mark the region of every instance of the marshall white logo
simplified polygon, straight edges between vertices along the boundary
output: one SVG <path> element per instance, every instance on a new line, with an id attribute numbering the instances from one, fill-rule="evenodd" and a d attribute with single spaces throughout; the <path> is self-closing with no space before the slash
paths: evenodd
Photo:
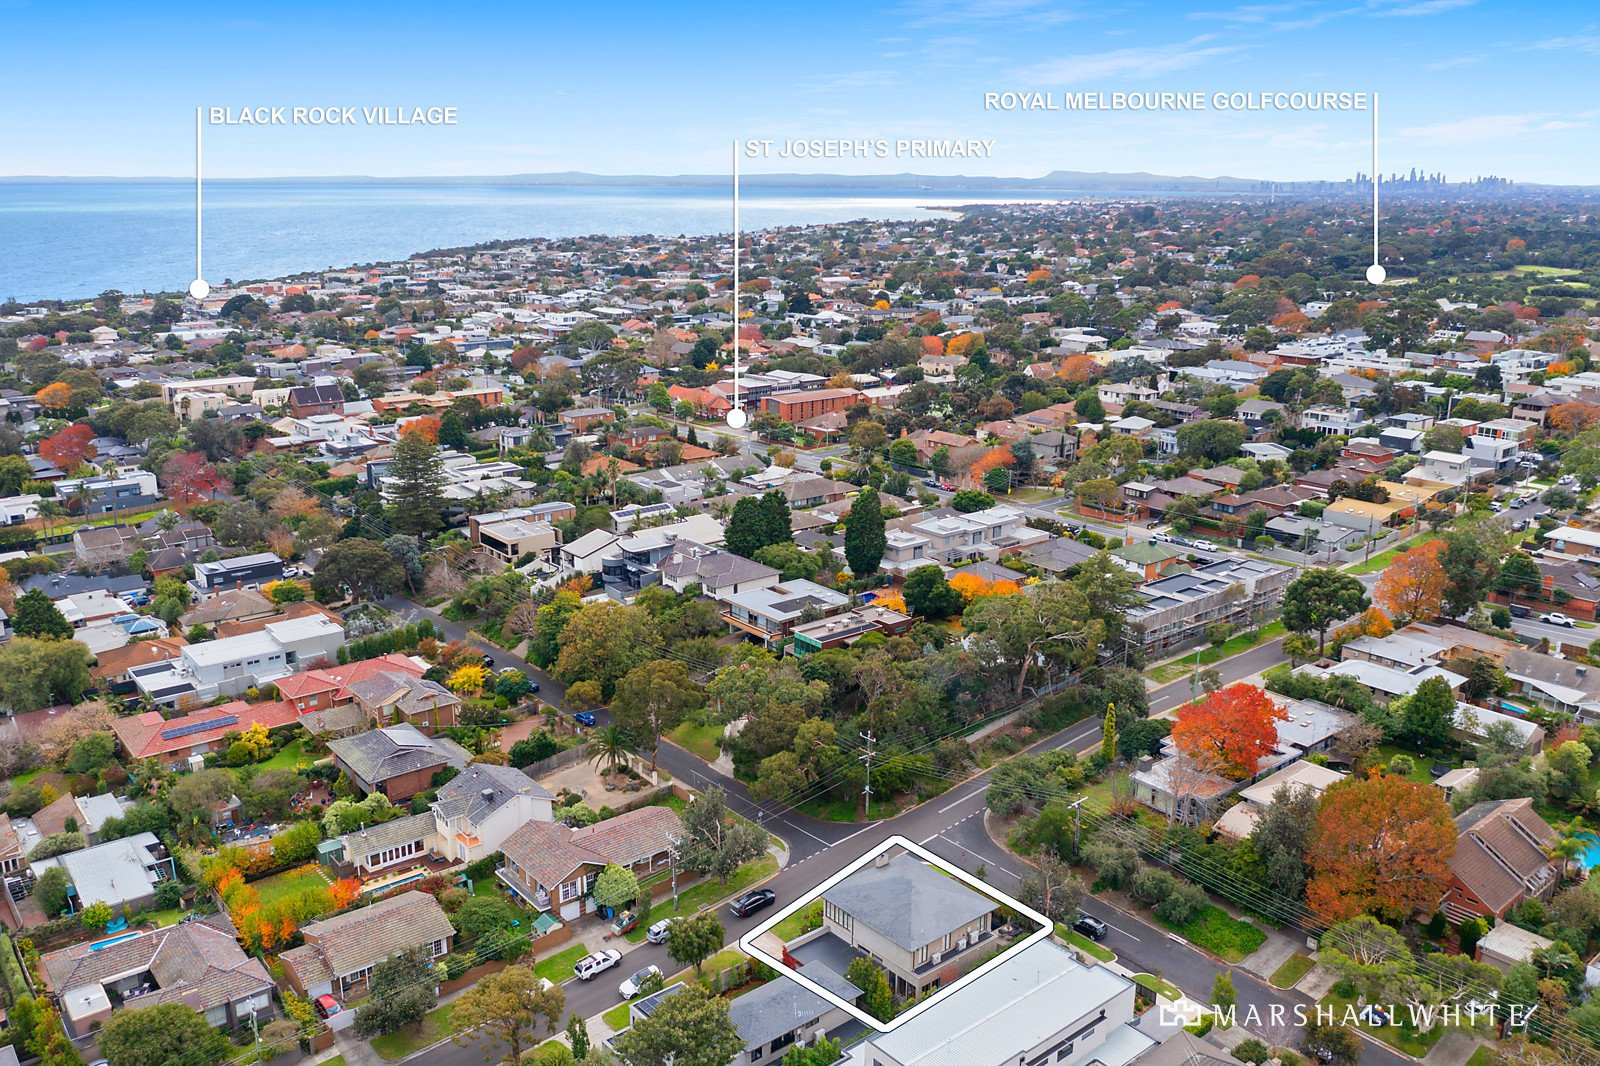
<path id="1" fill-rule="evenodd" d="M 1172 1003 L 1163 1001 L 1160 1005 L 1160 1019 L 1163 1026 L 1193 1025 L 1210 1016 L 1219 1025 L 1240 1025 L 1248 1029 L 1286 1025 L 1405 1026 L 1425 1033 L 1438 1024 L 1470 1026 L 1484 1020 L 1496 1023 L 1503 1019 L 1508 1028 L 1514 1030 L 1525 1027 L 1539 1006 L 1510 1005 L 1503 1009 L 1492 1003 L 1454 1003 L 1437 1006 L 1408 1004 L 1402 1008 L 1370 1004 L 1364 1007 L 1311 1004 L 1268 1004 L 1262 1007 L 1253 1005 L 1209 1008 L 1195 1003 Z"/>

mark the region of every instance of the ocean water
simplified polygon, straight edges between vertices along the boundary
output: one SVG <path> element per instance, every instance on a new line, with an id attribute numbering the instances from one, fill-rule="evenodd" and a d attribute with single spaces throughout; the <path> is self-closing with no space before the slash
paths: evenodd
<path id="1" fill-rule="evenodd" d="M 732 231 L 732 211 L 729 190 L 707 187 L 564 187 L 485 184 L 216 183 L 204 188 L 204 275 L 213 284 L 398 259 L 427 250 L 505 239 L 591 235 L 697 235 Z M 128 293 L 184 290 L 195 275 L 194 190 L 188 183 L 130 182 L 0 183 L 0 300 L 75 299 L 115 289 Z M 934 217 L 943 206 L 1062 198 L 1066 193 L 917 192 L 905 189 L 764 188 L 743 190 L 740 222 L 745 229 L 854 220 Z"/>

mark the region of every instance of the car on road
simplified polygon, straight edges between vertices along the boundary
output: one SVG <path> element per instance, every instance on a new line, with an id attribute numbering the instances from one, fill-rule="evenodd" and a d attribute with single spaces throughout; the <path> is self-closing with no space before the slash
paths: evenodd
<path id="1" fill-rule="evenodd" d="M 731 904 L 730 909 L 734 915 L 741 918 L 746 917 L 774 903 L 776 899 L 775 893 L 769 889 L 758 889 L 741 896 Z"/>
<path id="2" fill-rule="evenodd" d="M 1531 617 L 1533 613 L 1531 608 L 1525 605 L 1511 604 L 1509 610 L 1513 617 L 1520 618 L 1527 618 Z"/>
<path id="3" fill-rule="evenodd" d="M 1492 513 L 1497 514 L 1503 513 L 1505 510 L 1505 505 L 1497 500 L 1491 502 L 1490 507 Z"/>
<path id="4" fill-rule="evenodd" d="M 942 481 L 939 486 L 942 490 L 949 491 L 956 491 L 956 484 L 946 481 Z"/>
<path id="5" fill-rule="evenodd" d="M 653 977 L 661 977 L 660 968 L 652 964 L 637 971 L 619 985 L 619 993 L 623 999 L 630 1000 L 639 995 L 645 982 Z"/>
<path id="6" fill-rule="evenodd" d="M 672 926 L 682 918 L 676 917 L 668 917 L 660 920 L 650 926 L 646 934 L 646 940 L 653 944 L 665 944 L 670 937 Z"/>
<path id="7" fill-rule="evenodd" d="M 1099 941 L 1105 938 L 1109 927 L 1102 921 L 1089 915 L 1080 913 L 1073 924 L 1073 930 L 1093 941 Z"/>
<path id="8" fill-rule="evenodd" d="M 923 478 L 923 484 L 930 487 L 937 488 L 941 487 L 941 483 L 938 478 L 934 477 Z"/>
<path id="9" fill-rule="evenodd" d="M 587 981 L 608 969 L 620 963 L 622 957 L 620 952 L 614 949 L 601 949 L 579 960 L 574 967 L 575 976 L 582 981 Z"/>
<path id="10" fill-rule="evenodd" d="M 493 657 L 485 653 L 481 658 L 481 663 L 484 667 L 492 669 L 495 667 L 495 661 Z"/>
<path id="11" fill-rule="evenodd" d="M 1540 621 L 1552 625 L 1570 628 L 1575 627 L 1575 621 L 1571 618 L 1559 612 L 1551 612 L 1540 615 Z"/>
<path id="12" fill-rule="evenodd" d="M 597 723 L 597 716 L 592 712 L 583 711 L 574 713 L 573 718 L 579 724 L 586 727 L 594 727 Z"/>

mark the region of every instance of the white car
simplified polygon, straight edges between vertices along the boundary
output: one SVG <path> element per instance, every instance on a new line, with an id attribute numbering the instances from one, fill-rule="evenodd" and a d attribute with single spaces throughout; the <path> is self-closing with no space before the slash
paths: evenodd
<path id="1" fill-rule="evenodd" d="M 661 973 L 660 969 L 653 964 L 637 971 L 619 985 L 619 993 L 624 1000 L 630 1000 L 639 994 L 645 982 L 652 977 L 659 977 Z"/>
<path id="2" fill-rule="evenodd" d="M 601 949 L 579 960 L 574 967 L 575 976 L 580 980 L 587 981 L 604 971 L 620 963 L 622 953 L 613 949 Z"/>
<path id="3" fill-rule="evenodd" d="M 678 917 L 668 917 L 660 920 L 651 925 L 647 931 L 646 936 L 647 941 L 652 944 L 665 944 L 670 937 L 672 925 L 682 919 Z"/>
<path id="4" fill-rule="evenodd" d="M 1571 618 L 1559 612 L 1550 612 L 1540 616 L 1540 620 L 1548 624 L 1570 628 L 1575 627 L 1575 621 Z"/>

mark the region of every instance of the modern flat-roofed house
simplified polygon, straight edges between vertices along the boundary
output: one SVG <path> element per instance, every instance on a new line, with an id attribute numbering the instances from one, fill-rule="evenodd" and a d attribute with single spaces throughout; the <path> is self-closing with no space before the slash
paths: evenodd
<path id="1" fill-rule="evenodd" d="M 154 902 L 156 885 L 162 881 L 176 879 L 174 861 L 154 833 L 144 832 L 53 857 L 30 862 L 37 876 L 52 866 L 61 866 L 69 878 L 69 906 L 74 914 L 97 902 L 105 902 L 115 910 L 128 906 L 134 909 L 145 909 Z"/>
<path id="2" fill-rule="evenodd" d="M 669 807 L 647 806 L 609 818 L 590 826 L 574 829 L 558 823 L 534 821 L 524 824 L 503 841 L 500 849 L 506 861 L 496 874 L 518 898 L 541 912 L 553 912 L 565 922 L 596 910 L 589 892 L 600 871 L 609 863 L 627 868 L 641 878 L 670 866 L 671 852 L 683 829 L 677 815 Z"/>
<path id="3" fill-rule="evenodd" d="M 743 633 L 762 642 L 767 648 L 775 647 L 791 634 L 794 628 L 809 611 L 824 616 L 839 613 L 848 606 L 849 598 L 843 594 L 810 581 L 799 579 L 792 581 L 724 596 L 720 600 L 723 618 L 734 631 Z"/>
<path id="4" fill-rule="evenodd" d="M 561 545 L 561 533 L 549 523 L 516 518 L 490 524 L 474 524 L 472 538 L 487 551 L 507 564 L 514 563 L 525 555 L 531 554 L 548 563 L 556 563 Z"/>
<path id="5" fill-rule="evenodd" d="M 107 513 L 123 509 L 148 507 L 161 500 L 156 475 L 147 471 L 134 469 L 115 474 L 108 474 L 79 479 L 64 479 L 56 482 L 56 497 L 62 501 L 69 513 L 78 514 Z"/>
<path id="6" fill-rule="evenodd" d="M 796 625 L 792 632 L 793 639 L 792 652 L 796 657 L 853 644 L 868 634 L 881 633 L 887 636 L 898 636 L 909 630 L 915 621 L 913 617 L 876 604 L 869 604 L 834 616 Z"/>
<path id="7" fill-rule="evenodd" d="M 216 914 L 112 941 L 85 942 L 43 955 L 39 960 L 45 987 L 57 999 L 69 1036 L 87 1038 L 117 1011 L 177 1002 L 195 1009 L 213 1026 L 233 1028 L 248 1023 L 253 1014 L 261 1022 L 271 1017 L 273 982 L 261 960 L 244 954 L 227 914 Z"/>
<path id="8" fill-rule="evenodd" d="M 344 640 L 344 628 L 321 614 L 310 614 L 265 624 L 261 631 L 185 646 L 177 659 L 130 668 L 129 673 L 139 691 L 158 703 L 171 705 L 187 695 L 206 701 L 219 695 L 236 696 L 295 672 L 300 666 L 333 661 Z"/>
<path id="9" fill-rule="evenodd" d="M 195 576 L 190 584 L 200 596 L 205 596 L 227 589 L 256 589 L 284 578 L 284 562 L 276 553 L 265 552 L 195 564 Z"/>
<path id="10" fill-rule="evenodd" d="M 1530 798 L 1478 802 L 1455 816 L 1458 833 L 1456 851 L 1451 860 L 1451 880 L 1440 907 L 1454 923 L 1476 915 L 1503 919 L 1510 908 L 1528 898 L 1547 900 L 1559 884 L 1558 862 L 1548 855 L 1559 835 L 1534 809 Z"/>
<path id="11" fill-rule="evenodd" d="M 470 761 L 471 755 L 448 738 L 427 736 L 410 724 L 399 724 L 371 730 L 352 736 L 329 740 L 328 747 L 339 767 L 364 796 L 380 791 L 394 803 L 404 802 L 430 787 L 435 773 L 447 766 L 463 767 Z"/>
<path id="12" fill-rule="evenodd" d="M 834 938 L 879 964 L 886 972 L 896 996 L 913 997 L 940 983 L 950 967 L 967 968 L 977 957 L 988 954 L 996 944 L 991 928 L 997 902 L 955 879 L 939 872 L 910 854 L 882 855 L 823 893 L 823 929 Z M 797 949 L 795 957 L 803 961 L 808 957 L 798 953 L 811 945 Z"/>
<path id="13" fill-rule="evenodd" d="M 286 981 L 305 999 L 331 993 L 342 1000 L 364 995 L 375 965 L 413 948 L 424 947 L 435 960 L 449 953 L 455 932 L 446 914 L 431 894 L 407 890 L 368 906 L 304 925 L 301 930 L 305 944 L 281 953 Z"/>
<path id="14" fill-rule="evenodd" d="M 947 997 L 938 1009 L 927 1011 L 887 1033 L 874 1033 L 853 1052 L 852 1062 L 864 1066 L 1046 1066 L 1087 1066 L 1092 1063 L 1127 1065 L 1155 1047 L 1156 1041 L 1135 1026 L 1135 992 L 1133 982 L 1104 966 L 1084 966 L 1066 948 L 1047 940 L 1008 954 L 1003 963 Z"/>

